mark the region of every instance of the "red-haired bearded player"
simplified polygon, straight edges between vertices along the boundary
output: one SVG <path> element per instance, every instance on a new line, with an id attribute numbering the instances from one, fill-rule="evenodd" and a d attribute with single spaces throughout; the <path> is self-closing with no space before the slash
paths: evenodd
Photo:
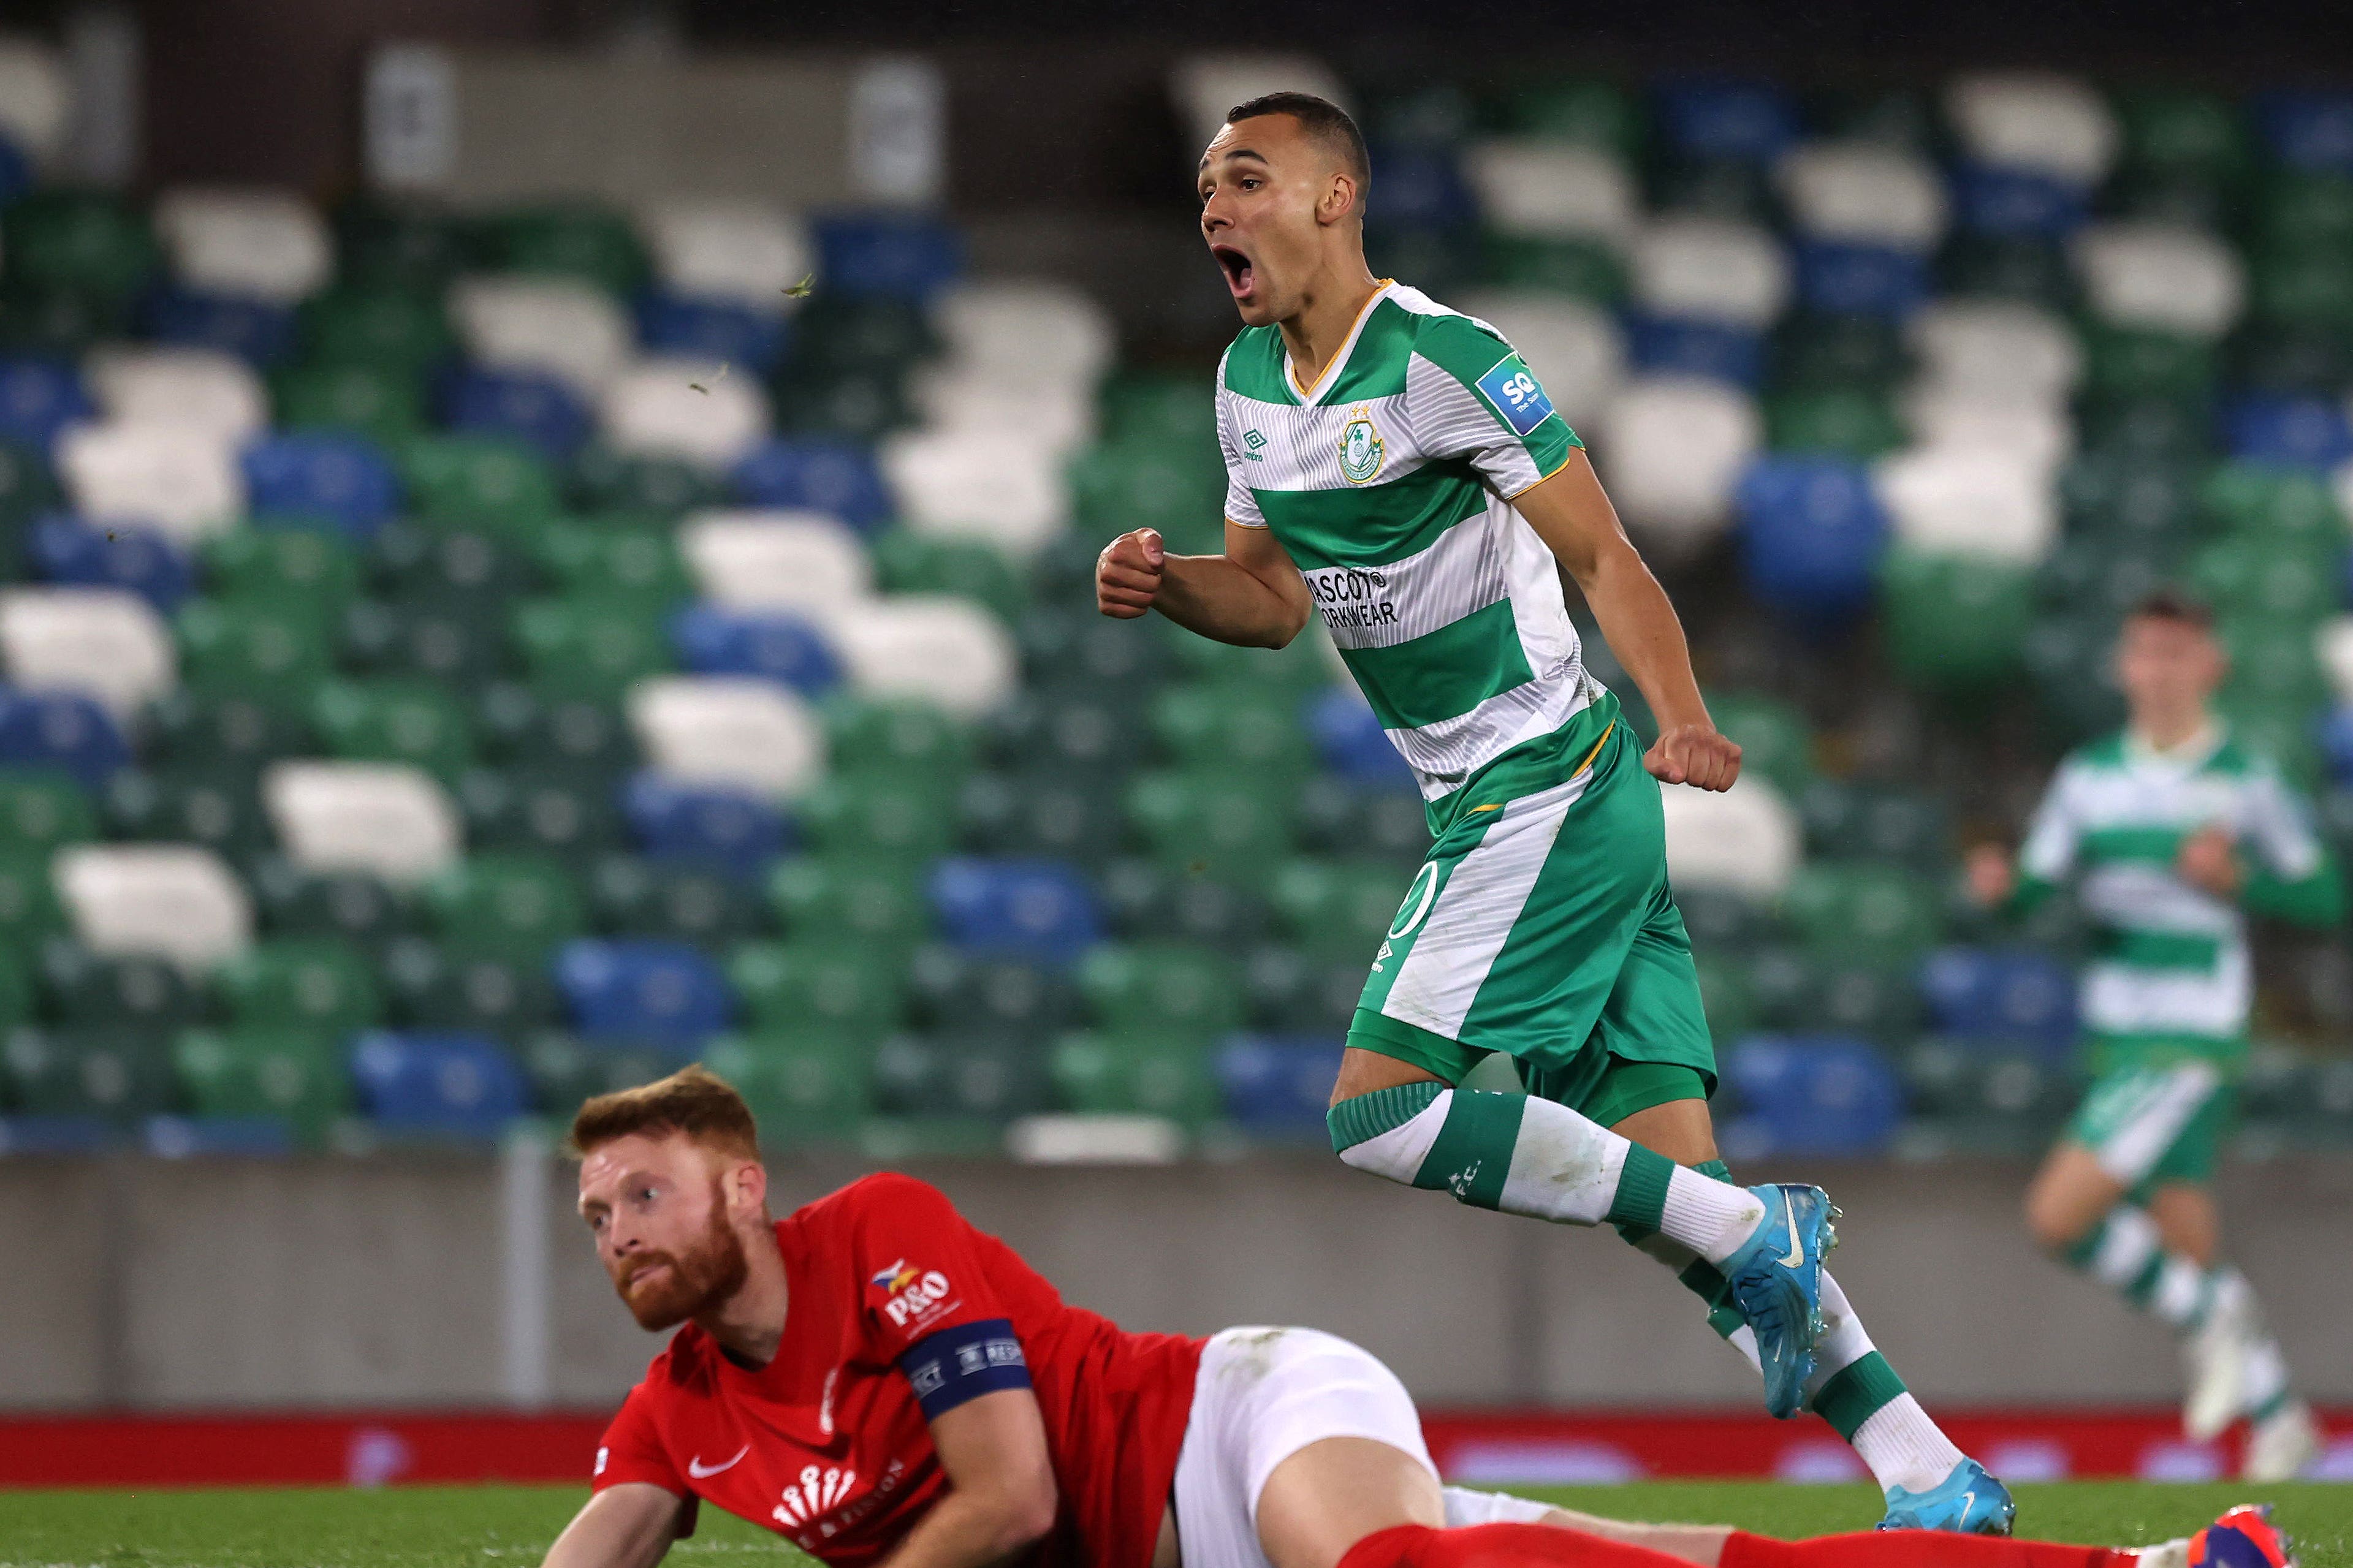
<path id="1" fill-rule="evenodd" d="M 834 1568 L 976 1568 L 1018 1562 L 1051 1568 L 1495 1568 L 1519 1563 L 1625 1568 L 2175 1568 L 2185 1542 L 2134 1552 L 1922 1531 L 1897 1531 L 1782 1542 L 1717 1527 L 1626 1525 L 1440 1484 L 1407 1392 L 1385 1365 L 1355 1345 L 1309 1329 L 1233 1328 L 1205 1340 L 1131 1332 L 1069 1304 L 1003 1243 L 976 1228 L 934 1187 L 901 1174 L 872 1175 L 775 1221 L 751 1113 L 729 1085 L 697 1067 L 659 1082 L 588 1101 L 575 1121 L 581 1209 L 621 1298 L 647 1330 L 680 1329 L 612 1421 L 596 1458 L 592 1498 L 549 1551 L 546 1568 L 651 1568 L 692 1526 L 702 1500 L 777 1532 Z M 2228 1527 L 2274 1536 L 2258 1513 L 2242 1510 Z"/>

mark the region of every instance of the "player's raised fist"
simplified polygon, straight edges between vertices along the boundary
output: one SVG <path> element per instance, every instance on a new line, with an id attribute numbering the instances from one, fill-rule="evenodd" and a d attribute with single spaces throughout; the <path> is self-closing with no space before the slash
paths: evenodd
<path id="1" fill-rule="evenodd" d="M 1715 793 L 1729 789 L 1738 777 L 1742 752 L 1740 746 L 1709 725 L 1683 724 L 1664 729 L 1643 760 L 1650 773 L 1665 783 L 1687 784 Z"/>
<path id="2" fill-rule="evenodd" d="M 1116 537 L 1099 555 L 1096 582 L 1100 612 L 1114 618 L 1138 618 L 1148 612 L 1161 586 L 1166 558 L 1163 540 L 1156 531 L 1146 527 Z"/>
<path id="3" fill-rule="evenodd" d="M 2210 825 L 2183 839 L 2179 851 L 2177 868 L 2183 879 L 2209 893 L 2226 900 L 2236 897 L 2244 880 L 2244 871 L 2228 830 L 2218 825 Z"/>

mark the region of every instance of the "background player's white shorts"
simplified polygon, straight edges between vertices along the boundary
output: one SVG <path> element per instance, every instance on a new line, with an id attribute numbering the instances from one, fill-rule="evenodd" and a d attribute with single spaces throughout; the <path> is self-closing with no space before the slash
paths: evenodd
<path id="1" fill-rule="evenodd" d="M 1183 1568 L 1269 1568 L 1254 1529 L 1257 1502 L 1270 1475 L 1282 1460 L 1315 1441 L 1344 1436 L 1371 1438 L 1405 1452 L 1434 1473 L 1413 1402 L 1394 1373 L 1372 1354 L 1335 1336 L 1307 1328 L 1239 1327 L 1212 1335 L 1204 1347 L 1173 1489 Z"/>

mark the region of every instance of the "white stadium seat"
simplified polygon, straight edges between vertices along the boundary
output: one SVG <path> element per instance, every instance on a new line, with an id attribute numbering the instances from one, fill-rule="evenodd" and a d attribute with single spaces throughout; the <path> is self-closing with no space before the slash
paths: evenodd
<path id="1" fill-rule="evenodd" d="M 463 854 L 459 815 L 439 784 L 423 770 L 406 764 L 354 762 L 280 761 L 267 769 L 262 784 L 263 800 L 281 847 L 292 861 L 308 871 L 364 873 L 403 886 L 424 882 L 457 863 Z"/>
<path id="2" fill-rule="evenodd" d="M 915 373 L 909 393 L 927 431 L 985 432 L 991 439 L 1044 448 L 1065 457 L 1089 442 L 1095 431 L 1097 402 L 1091 385 L 1007 383 L 983 368 L 957 363 L 927 367 Z"/>
<path id="3" fill-rule="evenodd" d="M 724 367 L 704 361 L 666 357 L 640 361 L 617 375 L 605 389 L 600 407 L 602 428 L 611 447 L 625 454 L 680 458 L 715 468 L 733 465 L 765 437 L 770 423 L 767 395 L 752 374 L 723 374 Z"/>
<path id="4" fill-rule="evenodd" d="M 754 677 L 686 676 L 646 679 L 630 688 L 626 703 L 631 728 L 652 768 L 681 783 L 734 789 L 774 799 L 790 799 L 805 792 L 823 776 L 828 760 L 824 727 L 808 703 L 777 682 Z"/>
<path id="5" fill-rule="evenodd" d="M 1874 487 L 1889 515 L 1895 540 L 1930 552 L 1981 555 L 2026 564 L 2042 562 L 2055 543 L 2060 521 L 2047 468 L 2027 457 L 1997 447 L 1948 446 L 1909 448 L 1883 459 L 1873 475 Z"/>
<path id="6" fill-rule="evenodd" d="M 1973 299 L 1954 299 L 1933 302 L 1916 314 L 1908 327 L 1908 337 L 1920 363 L 1919 384 L 1936 392 L 1990 401 L 2019 400 L 2041 405 L 2063 405 L 2083 374 L 2083 352 L 2075 335 L 2063 320 L 2031 303 Z"/>
<path id="7" fill-rule="evenodd" d="M 643 214 L 639 225 L 659 277 L 670 290 L 685 297 L 725 301 L 776 314 L 786 313 L 799 302 L 785 291 L 809 277 L 815 267 L 815 250 L 804 225 L 780 208 L 764 203 L 715 200 L 683 200 L 654 204 Z"/>
<path id="8" fill-rule="evenodd" d="M 1641 220 L 1641 199 L 1631 173 L 1620 160 L 1596 149 L 1545 140 L 1512 138 L 1485 141 L 1468 147 L 1463 157 L 1464 174 L 1476 195 L 1483 225 L 1501 233 L 1547 239 L 1594 239 L 1620 248 L 1631 241 Z"/>
<path id="9" fill-rule="evenodd" d="M 828 616 L 826 623 L 853 688 L 869 696 L 925 700 L 960 717 L 977 717 L 997 707 L 1016 691 L 1020 676 L 1011 637 L 996 617 L 971 601 L 948 595 L 903 595 L 854 603 Z"/>
<path id="10" fill-rule="evenodd" d="M 101 957 L 161 957 L 195 976 L 243 952 L 252 941 L 252 911 L 244 886 L 211 848 L 187 844 L 79 845 L 58 850 L 50 868 L 57 895 L 80 944 Z"/>
<path id="11" fill-rule="evenodd" d="M 452 286 L 449 298 L 450 315 L 471 359 L 491 368 L 533 370 L 554 374 L 593 400 L 633 357 L 634 329 L 612 298 L 591 285 L 565 279 L 501 276 L 467 277 Z"/>
<path id="12" fill-rule="evenodd" d="M 2116 155 L 2121 132 L 2105 98 L 2087 82 L 2063 76 L 2021 73 L 1967 76 L 1955 81 L 1946 92 L 1946 112 L 1965 151 L 1977 163 L 2042 173 L 2078 185 L 2094 185 L 2105 176 Z"/>
<path id="13" fill-rule="evenodd" d="M 71 111 L 71 92 L 68 70 L 54 50 L 24 37 L 0 37 L 0 132 L 39 163 L 48 161 L 59 147 Z"/>
<path id="14" fill-rule="evenodd" d="M 1599 417 L 1624 378 L 1626 368 L 1623 335 L 1613 314 L 1586 301 L 1532 289 L 1465 295 L 1460 308 L 1493 327 L 1512 344 L 1546 388 L 1562 419 L 1579 428 Z"/>
<path id="15" fill-rule="evenodd" d="M 154 224 L 180 280 L 201 289 L 291 304 L 323 287 L 332 276 L 332 245 L 323 218 L 311 205 L 292 193 L 265 189 L 185 188 L 164 193 L 155 202 Z"/>
<path id="16" fill-rule="evenodd" d="M 1688 553 L 1721 531 L 1729 523 L 1731 498 L 1740 474 L 1762 440 L 1762 423 L 1753 399 L 1739 389 L 1714 380 L 1687 377 L 1648 377 L 1636 380 L 1621 391 L 1599 421 L 1594 456 L 1617 507 L 1630 525 L 1643 533 L 1645 544 L 1671 557 Z"/>
<path id="17" fill-rule="evenodd" d="M 244 510 L 244 480 L 232 446 L 217 437 L 185 426 L 132 425 L 111 423 L 74 426 L 62 434 L 57 447 L 57 466 L 74 510 L 87 519 L 132 522 L 156 528 L 184 543 L 228 530 Z"/>
<path id="18" fill-rule="evenodd" d="M 1790 268 L 1784 248 L 1770 232 L 1755 225 L 1708 217 L 1668 217 L 1647 226 L 1635 242 L 1629 275 L 1641 305 L 1662 315 L 1705 318 L 1757 329 L 1769 326 L 1786 306 L 1790 289 Z"/>
<path id="19" fill-rule="evenodd" d="M 833 517 L 811 510 L 731 510 L 697 513 L 684 520 L 679 532 L 680 548 L 704 599 L 730 609 L 823 612 L 866 597 L 872 592 L 871 555 L 853 531 Z"/>
<path id="20" fill-rule="evenodd" d="M 1949 215 L 1945 185 L 1934 166 L 1912 153 L 1875 143 L 1813 142 L 1795 148 L 1782 158 L 1776 171 L 1798 230 L 1818 239 L 1925 251 L 1934 247 L 1945 232 Z"/>
<path id="21" fill-rule="evenodd" d="M 2156 222 L 2123 222 L 2092 226 L 2075 238 L 2074 260 L 2094 313 L 2118 325 L 2150 327 L 2207 338 L 2221 336 L 2238 321 L 2247 284 L 2237 250 L 2213 235 L 2196 228 Z"/>
<path id="22" fill-rule="evenodd" d="M 1915 447 L 1994 449 L 2050 472 L 2073 451 L 2074 424 L 2065 405 L 2014 398 L 2000 400 L 1924 385 L 1912 390 L 1902 398 L 1904 418 Z"/>
<path id="23" fill-rule="evenodd" d="M 269 425 L 269 398 L 259 376 L 247 361 L 217 350 L 111 344 L 93 350 L 86 358 L 83 374 L 105 418 L 117 424 L 182 426 L 229 445 L 240 445 Z"/>
<path id="24" fill-rule="evenodd" d="M 2316 631 L 2316 654 L 2327 679 L 2330 689 L 2339 704 L 2353 704 L 2353 615 L 2340 614 L 2326 622 Z"/>
<path id="25" fill-rule="evenodd" d="M 1276 90 L 1299 90 L 1321 97 L 1354 112 L 1353 98 L 1332 68 L 1313 56 L 1262 53 L 1197 55 L 1180 60 L 1172 69 L 1169 82 L 1172 100 L 1191 135 L 1192 146 L 1185 152 L 1184 167 L 1189 172 L 1197 156 L 1223 122 L 1227 109 L 1250 99 Z"/>
<path id="26" fill-rule="evenodd" d="M 1798 815 L 1776 789 L 1759 775 L 1745 774 L 1731 790 L 1720 793 L 1672 786 L 1661 791 L 1669 877 L 1676 886 L 1724 889 L 1764 902 L 1785 893 L 1800 865 L 1802 841 Z"/>
<path id="27" fill-rule="evenodd" d="M 980 537 L 1001 549 L 1030 552 L 1066 527 L 1068 501 L 1060 453 L 1043 442 L 1012 443 L 995 428 L 916 432 L 893 437 L 883 445 L 881 462 L 903 521 L 918 531 Z"/>
<path id="28" fill-rule="evenodd" d="M 1091 394 L 1115 356 L 1115 335 L 1108 312 L 1090 294 L 1067 285 L 1032 279 L 991 279 L 965 284 L 944 293 L 934 306 L 934 318 L 948 363 L 1006 385 Z"/>
<path id="29" fill-rule="evenodd" d="M 59 587 L 15 588 L 0 593 L 0 658 L 10 684 L 23 689 L 78 691 L 97 700 L 123 722 L 135 718 L 149 702 L 170 692 L 177 686 L 176 657 L 172 634 L 148 599 L 117 587 Z"/>

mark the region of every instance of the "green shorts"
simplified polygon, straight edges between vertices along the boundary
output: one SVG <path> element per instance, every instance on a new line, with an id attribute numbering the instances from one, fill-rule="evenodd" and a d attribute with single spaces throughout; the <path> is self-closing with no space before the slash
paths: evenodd
<path id="1" fill-rule="evenodd" d="M 2136 1194 L 2169 1182 L 2202 1184 L 2210 1180 L 2234 1109 L 2235 1089 L 2213 1062 L 2178 1058 L 2114 1067 L 2096 1079 L 2068 1125 L 2063 1137 L 2092 1151 L 2105 1173 Z"/>
<path id="2" fill-rule="evenodd" d="M 1714 1054 L 1685 928 L 1668 889 L 1659 786 L 1641 767 L 1638 745 L 1608 698 L 1546 742 L 1514 752 L 1475 776 L 1432 814 L 1438 836 L 1377 952 L 1349 1031 L 1346 1044 L 1416 1064 L 1452 1084 L 1493 1051 L 1514 1057 L 1527 1091 L 1580 1110 L 1606 1126 L 1659 1102 L 1711 1096 L 1716 1081 Z"/>

